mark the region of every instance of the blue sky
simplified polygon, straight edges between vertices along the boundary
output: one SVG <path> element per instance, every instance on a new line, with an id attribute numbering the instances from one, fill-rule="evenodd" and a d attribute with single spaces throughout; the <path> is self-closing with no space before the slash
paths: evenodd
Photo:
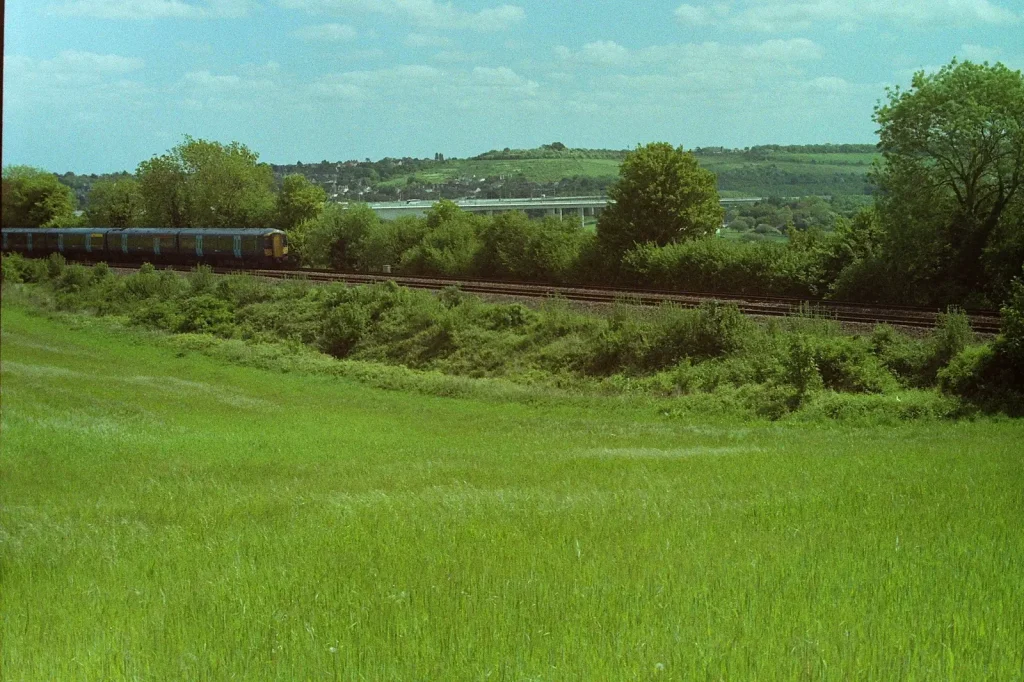
<path id="1" fill-rule="evenodd" d="M 575 3 L 529 0 L 7 0 L 4 55 L 3 164 L 31 164 L 55 171 L 100 172 L 134 169 L 138 162 L 179 143 L 184 134 L 227 142 L 237 139 L 275 163 L 391 156 L 466 156 L 501 147 L 531 147 L 558 140 L 571 146 L 623 148 L 658 139 L 693 146 L 875 141 L 871 112 L 887 85 L 907 84 L 915 69 L 934 69 L 955 57 L 1024 67 L 1024 0 L 739 0 L 636 3 L 616 0 Z"/>

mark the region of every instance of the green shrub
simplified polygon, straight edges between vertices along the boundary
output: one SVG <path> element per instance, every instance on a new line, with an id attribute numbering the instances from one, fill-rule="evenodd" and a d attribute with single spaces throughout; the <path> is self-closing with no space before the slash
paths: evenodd
<path id="1" fill-rule="evenodd" d="M 651 349 L 651 342 L 648 330 L 634 318 L 628 315 L 617 315 L 611 319 L 605 329 L 594 339 L 588 368 L 590 372 L 600 375 L 609 375 L 621 371 L 635 371 L 646 366 Z"/>
<path id="2" fill-rule="evenodd" d="M 836 391 L 859 393 L 881 393 L 895 389 L 897 385 L 895 378 L 888 372 L 876 356 L 870 353 L 869 345 L 859 338 L 845 336 L 835 337 L 814 338 L 811 342 L 811 353 L 824 387 Z"/>
<path id="3" fill-rule="evenodd" d="M 949 394 L 976 400 L 990 394 L 993 387 L 986 385 L 992 374 L 991 369 L 996 361 L 996 354 L 991 345 L 986 344 L 968 347 L 962 350 L 944 367 L 938 371 L 937 379 L 940 389 Z"/>
<path id="4" fill-rule="evenodd" d="M 873 331 L 869 341 L 872 352 L 887 370 L 897 377 L 907 386 L 920 387 L 931 385 L 933 377 L 928 376 L 932 353 L 928 344 L 901 333 L 889 325 L 878 325 Z"/>
<path id="5" fill-rule="evenodd" d="M 967 347 L 974 337 L 970 324 L 970 320 L 964 311 L 956 307 L 950 307 L 945 314 L 940 314 L 937 319 L 936 329 L 932 337 L 932 354 L 930 362 L 931 366 L 936 373 L 950 362 L 953 358 Z"/>
<path id="6" fill-rule="evenodd" d="M 365 335 L 370 322 L 369 312 L 357 304 L 351 303 L 342 305 L 332 308 L 323 321 L 318 340 L 318 345 L 322 351 L 339 358 L 347 357 Z"/>
<path id="7" fill-rule="evenodd" d="M 24 281 L 25 259 L 19 254 L 14 253 L 0 257 L 0 282 L 9 283 L 20 283 Z"/>
<path id="8" fill-rule="evenodd" d="M 217 298 L 210 294 L 204 294 L 197 296 L 192 296 L 183 300 L 180 306 L 180 318 L 176 328 L 177 332 L 210 333 L 225 336 L 231 336 L 234 315 L 227 302 Z"/>
<path id="9" fill-rule="evenodd" d="M 946 419 L 954 417 L 962 412 L 962 406 L 955 400 L 932 391 L 911 391 L 885 395 L 853 394 L 822 391 L 809 398 L 793 417 L 800 421 L 838 421 L 861 425 L 895 425 L 903 422 L 927 419 Z"/>
<path id="10" fill-rule="evenodd" d="M 177 297 L 183 289 L 183 280 L 172 272 L 166 271 L 158 273 L 152 265 L 147 263 L 142 265 L 138 271 L 123 278 L 120 290 L 123 298 L 128 301 L 136 301 L 154 298 L 164 300 Z"/>
<path id="11" fill-rule="evenodd" d="M 217 297 L 230 302 L 237 307 L 242 307 L 257 303 L 269 301 L 274 297 L 274 291 L 272 285 L 265 280 L 246 274 L 232 275 L 218 278 L 215 289 Z"/>
<path id="12" fill-rule="evenodd" d="M 46 262 L 47 272 L 47 277 L 52 280 L 56 279 L 61 275 L 62 275 L 67 266 L 65 257 L 59 253 L 52 253 L 48 258 Z"/>
<path id="13" fill-rule="evenodd" d="M 823 387 L 823 381 L 817 365 L 814 344 L 804 335 L 794 335 L 790 341 L 788 353 L 784 362 L 784 382 L 795 389 L 794 404 L 798 405 L 805 400 L 809 393 Z"/>
<path id="14" fill-rule="evenodd" d="M 94 283 L 101 283 L 108 278 L 111 277 L 111 271 L 108 265 L 104 262 L 99 262 L 94 265 L 92 269 L 92 279 Z"/>
<path id="15" fill-rule="evenodd" d="M 751 331 L 753 324 L 732 304 L 724 304 L 714 301 L 705 301 L 696 309 L 684 309 L 671 305 L 662 306 L 654 317 L 646 367 L 659 368 L 674 364 L 683 358 L 704 359 L 723 356 L 737 351 L 743 344 L 745 335 Z"/>
<path id="16" fill-rule="evenodd" d="M 485 328 L 497 331 L 508 330 L 521 330 L 536 322 L 537 314 L 519 302 L 507 305 L 498 305 L 488 306 L 482 314 L 481 321 Z"/>
<path id="17" fill-rule="evenodd" d="M 206 294 L 213 294 L 218 284 L 217 279 L 213 272 L 211 267 L 207 265 L 197 265 L 188 277 L 189 291 L 189 296 L 200 296 Z"/>
<path id="18" fill-rule="evenodd" d="M 637 245 L 623 256 L 623 274 L 628 282 L 641 286 L 693 291 L 713 291 L 801 296 L 812 296 L 824 292 L 823 273 L 825 252 L 814 248 L 804 248 L 797 244 L 765 242 L 741 242 L 712 238 L 708 238 L 660 246 L 649 244 Z"/>
<path id="19" fill-rule="evenodd" d="M 132 324 L 171 331 L 179 329 L 182 324 L 182 318 L 177 306 L 174 302 L 161 300 L 155 298 L 143 301 L 133 309 L 129 315 L 129 319 Z"/>
<path id="20" fill-rule="evenodd" d="M 1006 302 L 1001 308 L 1001 333 L 996 342 L 996 351 L 1002 361 L 1015 368 L 1016 372 L 1024 378 L 1024 280 L 1016 279 L 1011 286 L 1010 294 Z"/>
<path id="21" fill-rule="evenodd" d="M 92 274 L 88 268 L 78 264 L 64 267 L 60 275 L 54 283 L 57 289 L 68 294 L 76 294 L 82 292 L 93 280 Z"/>

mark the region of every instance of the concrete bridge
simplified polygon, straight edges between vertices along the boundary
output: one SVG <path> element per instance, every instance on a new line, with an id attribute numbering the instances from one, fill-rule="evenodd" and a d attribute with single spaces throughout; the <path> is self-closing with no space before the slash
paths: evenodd
<path id="1" fill-rule="evenodd" d="M 596 216 L 610 203 L 606 197 L 598 196 L 584 196 L 580 197 L 551 197 L 496 199 L 466 199 L 453 201 L 464 211 L 489 215 L 512 211 L 521 211 L 532 217 L 555 216 L 562 217 L 567 214 L 575 213 L 583 222 L 587 217 Z M 412 200 L 408 201 L 371 203 L 369 207 L 384 219 L 392 219 L 407 215 L 422 216 L 434 205 L 435 201 L 427 200 Z M 760 197 L 751 198 L 725 199 L 719 201 L 724 205 L 762 201 Z"/>

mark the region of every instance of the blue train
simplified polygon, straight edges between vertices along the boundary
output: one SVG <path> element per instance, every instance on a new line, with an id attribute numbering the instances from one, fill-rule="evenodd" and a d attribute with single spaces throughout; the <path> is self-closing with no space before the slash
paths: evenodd
<path id="1" fill-rule="evenodd" d="M 191 264 L 198 263 L 232 266 L 280 266 L 288 263 L 288 236 L 281 230 L 265 228 L 63 228 L 2 228 L 2 252 L 15 252 L 32 257 L 42 257 L 54 253 L 62 253 L 69 259 L 113 262 L 124 261 Z"/>

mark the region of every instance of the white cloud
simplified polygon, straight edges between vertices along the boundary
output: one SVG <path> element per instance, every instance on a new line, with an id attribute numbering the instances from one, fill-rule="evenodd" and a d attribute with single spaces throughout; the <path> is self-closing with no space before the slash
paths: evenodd
<path id="1" fill-rule="evenodd" d="M 278 4 L 285 8 L 317 13 L 342 13 L 359 12 L 380 14 L 405 18 L 416 25 L 432 29 L 461 29 L 485 32 L 506 30 L 519 23 L 525 18 L 525 11 L 519 6 L 506 4 L 473 12 L 459 9 L 449 2 L 438 2 L 434 0 L 277 0 Z"/>
<path id="2" fill-rule="evenodd" d="M 967 60 L 975 62 L 995 62 L 999 60 L 1000 50 L 973 44 L 963 44 L 959 52 L 959 56 Z"/>
<path id="3" fill-rule="evenodd" d="M 623 64 L 629 60 L 630 54 L 628 49 L 613 41 L 598 41 L 585 44 L 580 51 L 578 55 L 579 59 L 586 62 L 596 64 L 610 65 Z"/>
<path id="4" fill-rule="evenodd" d="M 767 60 L 780 62 L 811 61 L 819 59 L 824 55 L 821 47 L 809 39 L 797 38 L 786 40 L 769 40 L 757 45 L 747 46 L 741 49 L 744 56 L 753 60 Z"/>
<path id="5" fill-rule="evenodd" d="M 703 26 L 710 25 L 728 16 L 730 10 L 727 4 L 720 3 L 709 7 L 704 7 L 687 4 L 680 5 L 674 12 L 677 19 L 684 24 L 694 26 Z"/>
<path id="6" fill-rule="evenodd" d="M 9 107 L 31 112 L 41 106 L 54 106 L 64 109 L 78 106 L 89 107 L 97 104 L 110 107 L 143 106 L 152 101 L 148 98 L 149 88 L 129 78 L 131 74 L 143 69 L 143 60 L 117 55 L 68 50 L 50 59 L 41 60 L 19 55 L 4 56 L 3 82 L 5 98 L 5 110 Z"/>
<path id="7" fill-rule="evenodd" d="M 432 60 L 437 62 L 449 64 L 470 63 L 477 63 L 486 58 L 488 53 L 477 51 L 469 52 L 458 50 L 442 50 L 432 55 Z"/>
<path id="8" fill-rule="evenodd" d="M 405 46 L 420 48 L 433 48 L 444 47 L 450 44 L 450 39 L 442 36 L 414 33 L 410 33 L 404 40 Z"/>
<path id="9" fill-rule="evenodd" d="M 815 25 L 850 29 L 871 22 L 887 22 L 905 26 L 961 26 L 978 24 L 1001 25 L 1013 25 L 1024 19 L 1024 15 L 987 0 L 808 0 L 804 2 L 788 0 L 743 0 L 730 5 L 720 4 L 707 8 L 686 4 L 680 5 L 674 13 L 678 21 L 686 26 L 726 25 L 744 30 L 772 32 L 791 30 L 805 30 Z"/>
<path id="10" fill-rule="evenodd" d="M 352 40 L 356 37 L 357 33 L 355 29 L 351 26 L 346 24 L 332 23 L 324 23 L 326 24 L 310 25 L 304 26 L 294 30 L 289 34 L 305 41 L 343 42 Z"/>
<path id="11" fill-rule="evenodd" d="M 216 75 L 207 70 L 186 73 L 183 78 L 183 83 L 187 86 L 193 86 L 200 89 L 219 92 L 252 92 L 274 90 L 275 82 L 268 78 L 255 78 L 245 77 L 234 74 Z"/>
<path id="12" fill-rule="evenodd" d="M 797 38 L 785 40 L 772 39 L 760 43 L 743 45 L 728 45 L 716 42 L 670 44 L 651 46 L 637 50 L 630 50 L 612 41 L 589 42 L 576 52 L 564 46 L 557 46 L 554 51 L 556 56 L 563 61 L 605 67 L 659 67 L 714 72 L 726 65 L 742 67 L 754 72 L 775 65 L 784 65 L 821 59 L 823 52 L 821 47 L 809 39 Z"/>
<path id="13" fill-rule="evenodd" d="M 333 100 L 392 106 L 398 103 L 429 103 L 436 107 L 452 106 L 462 109 L 474 106 L 487 105 L 500 100 L 532 99 L 540 92 L 540 84 L 523 77 L 510 68 L 477 66 L 471 69 L 442 69 L 427 65 L 403 65 L 394 67 L 331 74 L 318 79 L 309 86 L 309 92 L 318 97 Z"/>
<path id="14" fill-rule="evenodd" d="M 42 86 L 55 83 L 80 81 L 88 82 L 114 75 L 127 73 L 143 68 L 144 62 L 140 59 L 111 54 L 100 54 L 83 51 L 66 50 L 49 60 L 38 60 L 22 56 L 4 56 L 4 76 L 37 79 Z"/>
<path id="15" fill-rule="evenodd" d="M 187 2 L 183 0 L 70 0 L 49 5 L 48 13 L 61 16 L 78 16 L 108 19 L 141 20 L 174 18 L 181 19 L 196 19 L 230 17 L 241 17 L 247 15 L 252 6 L 252 0 L 206 0 L 199 2 Z"/>

